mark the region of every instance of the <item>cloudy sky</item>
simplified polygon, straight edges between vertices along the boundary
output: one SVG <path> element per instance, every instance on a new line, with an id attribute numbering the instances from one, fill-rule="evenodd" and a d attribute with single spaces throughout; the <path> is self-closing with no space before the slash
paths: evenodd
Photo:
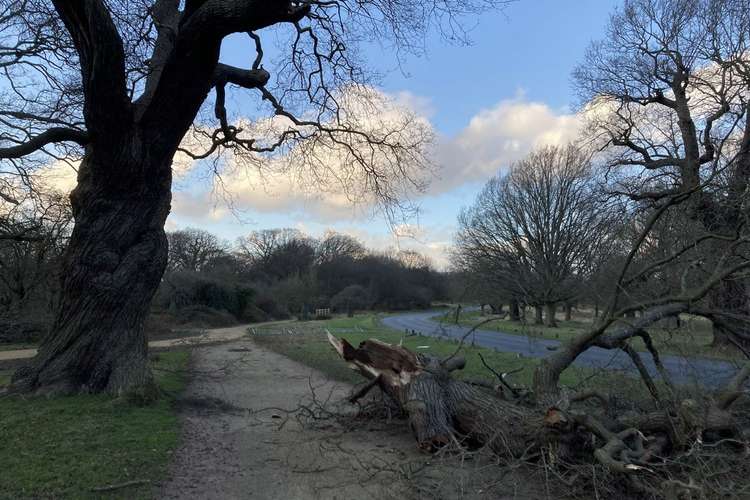
<path id="1" fill-rule="evenodd" d="M 225 184 L 232 200 L 232 209 L 227 208 L 224 196 L 217 196 L 211 179 L 197 168 L 177 180 L 169 229 L 191 226 L 207 229 L 230 241 L 253 230 L 276 227 L 295 227 L 315 236 L 332 229 L 357 236 L 370 247 L 381 248 L 392 246 L 416 249 L 431 256 L 439 267 L 446 265 L 446 248 L 450 245 L 458 210 L 472 201 L 482 183 L 539 144 L 563 142 L 576 136 L 577 118 L 572 110 L 576 99 L 570 83 L 570 72 L 581 59 L 588 42 L 602 36 L 607 17 L 618 2 L 613 0 L 518 0 L 503 12 L 483 16 L 471 33 L 472 46 L 451 46 L 436 35 L 428 40 L 426 56 L 406 56 L 399 68 L 392 54 L 383 54 L 378 47 L 366 48 L 365 57 L 376 69 L 385 73 L 380 90 L 430 123 L 438 139 L 435 147 L 438 170 L 425 194 L 414 200 L 422 208 L 418 216 L 393 228 L 384 217 L 350 205 L 345 198 L 334 193 L 320 196 L 282 176 L 264 178 L 234 175 Z M 246 38 L 229 40 L 222 52 L 223 61 L 247 60 L 250 48 Z"/>

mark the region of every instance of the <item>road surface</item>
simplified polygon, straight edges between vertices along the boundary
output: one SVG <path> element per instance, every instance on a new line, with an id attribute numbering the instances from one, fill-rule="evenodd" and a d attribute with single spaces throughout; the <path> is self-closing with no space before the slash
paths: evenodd
<path id="1" fill-rule="evenodd" d="M 685 357 L 670 355 L 661 355 L 662 362 L 674 382 L 683 385 L 697 384 L 706 387 L 722 387 L 738 369 L 736 363 L 714 359 Z M 500 351 L 536 358 L 543 358 L 552 354 L 560 342 L 555 340 L 533 338 L 490 330 L 477 329 L 466 340 L 467 344 L 474 341 L 476 345 Z M 401 331 L 415 331 L 423 335 L 453 339 L 460 339 L 469 331 L 469 327 L 447 323 L 440 323 L 435 319 L 445 311 L 427 311 L 423 312 L 408 313 L 385 317 L 382 321 L 385 326 Z M 636 369 L 629 357 L 619 350 L 610 350 L 594 347 L 584 352 L 577 358 L 575 365 L 583 367 L 618 370 L 635 374 Z M 652 376 L 659 378 L 650 354 L 642 353 L 643 360 Z"/>

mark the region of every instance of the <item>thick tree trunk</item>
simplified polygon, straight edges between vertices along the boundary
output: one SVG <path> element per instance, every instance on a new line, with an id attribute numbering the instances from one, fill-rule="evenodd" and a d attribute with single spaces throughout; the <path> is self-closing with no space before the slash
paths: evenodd
<path id="1" fill-rule="evenodd" d="M 533 410 L 503 399 L 493 390 L 453 379 L 450 374 L 453 370 L 462 369 L 465 364 L 463 358 L 453 358 L 442 362 L 434 358 L 416 354 L 400 346 L 394 346 L 372 339 L 364 341 L 355 349 L 344 339 L 339 339 L 328 334 L 329 341 L 340 355 L 349 365 L 371 381 L 365 390 L 352 397 L 353 401 L 364 395 L 366 390 L 376 385 L 395 402 L 408 417 L 409 424 L 421 449 L 433 451 L 451 442 L 457 442 L 466 438 L 480 445 L 487 445 L 499 455 L 518 458 L 533 447 L 543 420 Z"/>
<path id="2" fill-rule="evenodd" d="M 565 321 L 571 321 L 572 317 L 572 304 L 566 302 L 564 305 L 565 316 L 564 317 Z"/>
<path id="3" fill-rule="evenodd" d="M 105 392 L 113 394 L 152 389 L 153 381 L 147 362 L 147 342 L 144 330 L 144 320 L 167 263 L 167 243 L 163 227 L 170 208 L 171 171 L 168 164 L 155 165 L 138 158 L 139 148 L 132 147 L 104 160 L 89 152 L 79 169 L 79 184 L 71 195 L 75 225 L 63 265 L 61 298 L 52 327 L 31 364 L 18 370 L 13 377 L 12 390 L 22 392 L 54 393 Z"/>
<path id="4" fill-rule="evenodd" d="M 556 312 L 556 305 L 553 303 L 547 303 L 545 306 L 546 313 L 545 318 L 545 325 L 549 327 L 557 327 L 557 324 L 555 316 Z"/>
<path id="5" fill-rule="evenodd" d="M 543 307 L 540 305 L 536 305 L 532 307 L 534 307 L 535 317 L 534 324 L 538 325 L 542 325 L 544 323 L 543 318 Z"/>
<path id="6" fill-rule="evenodd" d="M 509 316 L 511 321 L 519 321 L 521 317 L 519 309 L 519 305 L 517 300 L 513 299 L 510 301 L 509 308 Z"/>
<path id="7" fill-rule="evenodd" d="M 658 492 L 679 469 L 649 468 L 652 462 L 663 466 L 670 453 L 693 449 L 701 442 L 734 441 L 741 450 L 746 430 L 730 411 L 731 405 L 744 393 L 743 387 L 750 374 L 750 364 L 738 371 L 726 388 L 707 405 L 700 405 L 695 400 L 671 401 L 648 412 L 629 412 L 620 416 L 608 406 L 609 395 L 598 391 L 571 392 L 558 390 L 556 382 L 559 374 L 586 346 L 575 341 L 554 356 L 544 359 L 535 374 L 536 401 L 517 399 L 518 389 L 506 384 L 496 387 L 490 382 L 478 380 L 467 382 L 453 379 L 451 372 L 464 368 L 464 359 L 452 356 L 443 360 L 412 352 L 401 346 L 389 345 L 373 339 L 362 341 L 356 349 L 346 341 L 328 334 L 329 341 L 346 363 L 371 381 L 348 399 L 354 403 L 377 385 L 405 414 L 419 446 L 426 451 L 435 451 L 446 444 L 486 446 L 502 460 L 544 458 L 546 464 L 564 460 L 571 465 L 578 464 L 588 468 L 594 458 L 614 476 L 630 480 L 620 492 L 622 498 L 641 497 L 646 490 L 649 497 L 663 497 Z M 594 398 L 606 407 L 603 413 L 586 406 L 573 406 Z M 504 375 L 496 374 L 502 382 Z"/>

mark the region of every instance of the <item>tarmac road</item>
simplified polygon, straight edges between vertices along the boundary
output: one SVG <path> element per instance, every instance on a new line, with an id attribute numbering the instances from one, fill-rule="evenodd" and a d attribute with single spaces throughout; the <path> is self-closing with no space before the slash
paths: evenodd
<path id="1" fill-rule="evenodd" d="M 722 387 L 734 374 L 738 369 L 736 364 L 728 361 L 704 358 L 689 358 L 672 355 L 661 355 L 662 362 L 674 382 L 681 385 L 695 384 L 711 388 Z M 533 338 L 490 330 L 477 329 L 464 341 L 469 344 L 473 339 L 476 345 L 504 352 L 535 358 L 543 358 L 552 354 L 560 342 L 555 340 Z M 384 325 L 400 331 L 413 330 L 422 335 L 455 339 L 460 339 L 469 331 L 469 327 L 447 323 L 438 322 L 436 316 L 443 315 L 444 311 L 431 311 L 408 313 L 385 317 L 382 321 Z M 574 363 L 578 366 L 615 370 L 636 374 L 637 370 L 630 358 L 619 350 L 609 350 L 593 347 L 581 354 Z M 641 353 L 644 363 L 654 378 L 659 378 L 653 361 L 649 353 Z"/>

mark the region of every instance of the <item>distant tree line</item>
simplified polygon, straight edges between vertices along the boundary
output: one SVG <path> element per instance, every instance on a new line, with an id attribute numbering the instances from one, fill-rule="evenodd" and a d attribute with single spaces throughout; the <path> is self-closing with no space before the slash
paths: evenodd
<path id="1" fill-rule="evenodd" d="M 167 269 L 156 295 L 148 322 L 152 329 L 175 327 L 179 325 L 220 326 L 235 323 L 295 317 L 312 318 L 317 309 L 329 309 L 333 313 L 350 313 L 367 310 L 399 310 L 429 307 L 432 301 L 447 298 L 447 275 L 436 270 L 428 258 L 416 252 L 406 250 L 372 251 L 351 235 L 329 232 L 319 239 L 289 228 L 255 231 L 231 244 L 204 230 L 187 228 L 167 233 L 169 244 Z M 3 334 L 0 340 L 20 341 L 38 338 L 47 330 L 59 291 L 59 271 L 71 224 L 70 209 L 63 197 L 46 198 L 47 206 L 16 214 L 13 238 L 0 238 L 0 318 Z M 18 231 L 21 224 L 27 229 L 23 232 Z"/>
<path id="2" fill-rule="evenodd" d="M 167 233 L 169 244 L 168 266 L 155 300 L 155 307 L 185 314 L 209 310 L 226 312 L 239 321 L 260 321 L 268 319 L 293 317 L 310 318 L 318 308 L 340 313 L 377 309 L 397 310 L 428 307 L 433 300 L 444 298 L 446 294 L 445 277 L 432 266 L 429 259 L 411 250 L 377 252 L 368 249 L 353 236 L 328 231 L 322 238 L 314 238 L 295 229 L 271 229 L 256 231 L 239 239 L 233 247 L 205 230 L 190 228 Z"/>

